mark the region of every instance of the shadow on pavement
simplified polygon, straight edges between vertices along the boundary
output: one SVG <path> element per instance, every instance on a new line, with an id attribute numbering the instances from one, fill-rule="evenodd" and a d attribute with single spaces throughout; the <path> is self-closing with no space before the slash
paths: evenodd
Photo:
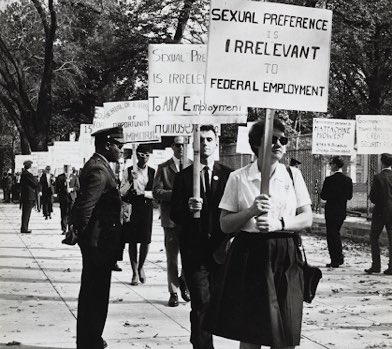
<path id="1" fill-rule="evenodd" d="M 10 342 L 8 343 L 0 343 L 0 349 L 8 349 L 12 348 L 19 349 L 75 349 L 73 348 L 53 347 L 45 347 L 28 345 L 24 345 L 18 342 Z"/>

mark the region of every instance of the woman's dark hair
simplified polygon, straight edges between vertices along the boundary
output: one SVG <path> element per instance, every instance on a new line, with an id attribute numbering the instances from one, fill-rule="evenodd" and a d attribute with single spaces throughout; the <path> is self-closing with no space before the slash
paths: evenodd
<path id="1" fill-rule="evenodd" d="M 261 144 L 261 140 L 264 134 L 265 120 L 258 120 L 251 128 L 248 137 L 251 148 L 255 155 L 258 156 L 258 149 Z M 285 132 L 286 128 L 282 121 L 278 118 L 274 118 L 273 124 L 273 128 L 278 130 L 282 132 Z"/>

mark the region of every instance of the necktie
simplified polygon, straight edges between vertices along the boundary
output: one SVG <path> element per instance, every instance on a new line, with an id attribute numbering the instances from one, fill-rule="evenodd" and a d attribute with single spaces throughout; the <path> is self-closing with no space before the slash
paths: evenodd
<path id="1" fill-rule="evenodd" d="M 181 160 L 179 163 L 179 171 L 182 171 L 183 169 L 183 164 Z"/>
<path id="2" fill-rule="evenodd" d="M 205 190 L 207 198 L 210 196 L 210 183 L 208 166 L 205 166 L 204 169 L 204 178 Z"/>

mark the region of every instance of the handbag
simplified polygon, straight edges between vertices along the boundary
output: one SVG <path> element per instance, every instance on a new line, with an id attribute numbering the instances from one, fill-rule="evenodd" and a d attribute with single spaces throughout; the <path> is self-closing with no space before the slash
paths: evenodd
<path id="1" fill-rule="evenodd" d="M 304 284 L 303 297 L 303 301 L 307 303 L 311 303 L 314 298 L 316 294 L 317 287 L 322 276 L 322 271 L 318 267 L 312 266 L 308 264 L 304 247 L 301 241 L 300 246 L 302 247 L 302 251 L 304 258 L 303 268 Z"/>

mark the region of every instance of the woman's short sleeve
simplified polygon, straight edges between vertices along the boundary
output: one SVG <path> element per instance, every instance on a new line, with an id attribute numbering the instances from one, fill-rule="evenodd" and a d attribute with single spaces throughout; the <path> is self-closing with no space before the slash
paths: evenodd
<path id="1" fill-rule="evenodd" d="M 304 179 L 300 170 L 295 168 L 291 168 L 293 173 L 294 186 L 297 200 L 297 208 L 302 206 L 311 205 L 311 201 L 309 193 L 305 183 Z"/>
<path id="2" fill-rule="evenodd" d="M 238 199 L 238 192 L 237 192 L 239 185 L 238 180 L 238 176 L 235 175 L 235 173 L 231 173 L 226 184 L 225 190 L 219 205 L 219 208 L 222 209 L 232 212 L 238 212 L 239 210 Z"/>

